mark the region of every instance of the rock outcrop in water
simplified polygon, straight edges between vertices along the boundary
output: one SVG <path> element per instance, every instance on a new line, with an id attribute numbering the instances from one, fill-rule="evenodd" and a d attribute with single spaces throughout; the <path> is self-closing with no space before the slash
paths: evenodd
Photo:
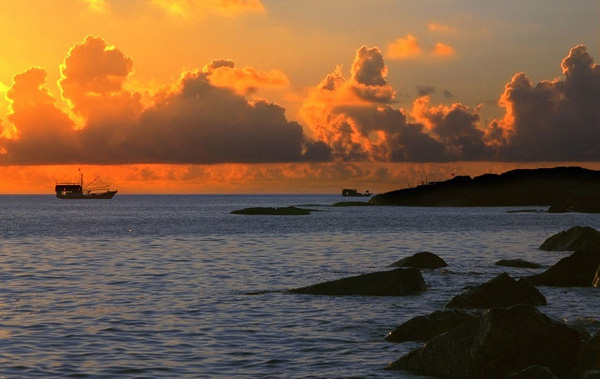
<path id="1" fill-rule="evenodd" d="M 561 322 L 556 321 L 543 314 L 532 305 L 520 304 L 507 309 L 495 308 L 489 310 L 481 316 L 432 339 L 424 346 L 412 351 L 386 367 L 393 370 L 407 370 L 418 374 L 445 377 L 478 378 L 503 378 L 533 365 L 548 367 L 558 378 L 572 374 L 578 364 L 582 347 L 589 336 Z"/>
<path id="2" fill-rule="evenodd" d="M 407 257 L 397 261 L 390 265 L 390 267 L 410 267 L 428 269 L 434 269 L 448 266 L 446 262 L 441 258 L 435 254 L 428 252 L 420 252 L 408 257 Z"/>
<path id="3" fill-rule="evenodd" d="M 481 308 L 508 307 L 518 304 L 546 305 L 546 300 L 542 294 L 534 287 L 525 280 L 521 279 L 517 281 L 512 278 L 506 273 L 502 273 L 489 281 L 478 286 L 471 288 L 463 293 L 456 296 L 446 305 L 446 308 L 468 308 L 466 309 Z"/>
<path id="4" fill-rule="evenodd" d="M 421 273 L 418 269 L 411 268 L 405 269 L 400 268 L 395 270 L 371 273 L 335 280 L 300 288 L 289 290 L 289 292 L 300 294 L 329 295 L 351 295 L 374 296 L 400 296 L 416 294 L 426 290 L 427 288 Z"/>
<path id="5" fill-rule="evenodd" d="M 577 250 L 569 256 L 561 259 L 547 270 L 539 274 L 524 278 L 534 285 L 541 285 L 567 287 L 584 287 L 600 285 L 600 233 L 593 228 L 577 226 L 556 234 L 547 239 L 539 248 L 543 250 L 560 251 L 564 251 Z"/>
<path id="6" fill-rule="evenodd" d="M 246 208 L 239 210 L 232 211 L 231 214 L 254 215 L 307 215 L 311 214 L 311 210 L 292 206 L 287 207 L 281 207 L 277 208 L 271 207 L 256 207 Z"/>
<path id="7" fill-rule="evenodd" d="M 406 341 L 427 341 L 438 335 L 449 331 L 479 316 L 477 313 L 456 309 L 437 310 L 429 315 L 415 317 L 403 323 L 397 327 L 385 337 L 386 341 L 399 343 Z"/>
<path id="8" fill-rule="evenodd" d="M 536 269 L 542 267 L 541 265 L 536 263 L 530 262 L 520 259 L 508 259 L 504 260 L 500 260 L 495 263 L 499 266 L 510 267 L 523 268 Z"/>
<path id="9" fill-rule="evenodd" d="M 566 203 L 570 204 L 567 210 L 582 212 L 600 212 L 600 171 L 589 170 L 579 167 L 556 167 L 558 168 L 522 169 L 510 171 L 499 175 L 493 174 L 486 174 L 472 178 L 468 176 L 458 176 L 443 182 L 430 183 L 412 188 L 408 188 L 377 195 L 370 199 L 370 203 L 377 205 L 428 206 L 548 206 L 559 203 Z"/>
<path id="10" fill-rule="evenodd" d="M 575 226 L 565 231 L 560 232 L 548 238 L 540 245 L 539 249 L 547 251 L 574 251 L 589 245 L 595 245 L 600 246 L 600 232 L 590 227 Z"/>
<path id="11" fill-rule="evenodd" d="M 578 250 L 569 256 L 562 259 L 545 271 L 537 275 L 529 276 L 525 278 L 528 282 L 534 285 L 541 285 L 565 287 L 588 287 L 597 284 L 596 276 L 600 267 L 600 246 L 596 247 L 589 246 Z"/>

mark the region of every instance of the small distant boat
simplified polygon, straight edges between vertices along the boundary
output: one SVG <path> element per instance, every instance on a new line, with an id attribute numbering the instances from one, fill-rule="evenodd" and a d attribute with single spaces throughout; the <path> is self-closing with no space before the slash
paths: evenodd
<path id="1" fill-rule="evenodd" d="M 342 192 L 342 196 L 347 197 L 367 197 L 372 196 L 372 192 L 371 194 L 368 190 L 364 193 L 361 193 L 359 192 L 355 189 L 343 189 Z"/>
<path id="2" fill-rule="evenodd" d="M 91 182 L 84 187 L 83 184 L 83 174 L 80 174 L 80 183 L 66 182 L 56 183 L 55 186 L 56 197 L 62 199 L 110 199 L 119 191 L 115 190 L 110 190 L 109 185 L 103 184 L 93 184 L 99 181 L 100 177 L 97 177 Z"/>

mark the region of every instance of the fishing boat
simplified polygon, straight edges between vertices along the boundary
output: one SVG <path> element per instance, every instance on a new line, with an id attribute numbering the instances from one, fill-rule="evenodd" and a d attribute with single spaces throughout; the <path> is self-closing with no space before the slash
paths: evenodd
<path id="1" fill-rule="evenodd" d="M 83 184 L 83 174 L 80 174 L 80 183 L 68 182 L 56 182 L 55 187 L 56 197 L 62 199 L 110 199 L 119 191 L 115 190 L 111 190 L 109 185 L 102 184 L 98 176 L 84 187 Z"/>
<path id="2" fill-rule="evenodd" d="M 342 192 L 342 196 L 347 197 L 367 197 L 372 196 L 372 192 L 371 194 L 368 190 L 364 193 L 361 193 L 359 192 L 355 189 L 343 189 Z"/>

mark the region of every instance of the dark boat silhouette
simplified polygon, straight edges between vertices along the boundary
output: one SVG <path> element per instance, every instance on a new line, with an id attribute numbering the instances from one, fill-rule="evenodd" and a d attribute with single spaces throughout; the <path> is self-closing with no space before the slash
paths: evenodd
<path id="1" fill-rule="evenodd" d="M 347 197 L 367 197 L 372 196 L 372 192 L 371 194 L 368 190 L 364 193 L 361 193 L 359 192 L 355 189 L 343 189 L 342 192 L 342 196 Z"/>
<path id="2" fill-rule="evenodd" d="M 115 190 L 110 190 L 109 185 L 103 184 L 93 184 L 99 180 L 98 176 L 84 187 L 83 184 L 83 174 L 80 174 L 80 183 L 66 182 L 56 182 L 55 187 L 56 197 L 62 199 L 110 199 L 119 191 Z"/>

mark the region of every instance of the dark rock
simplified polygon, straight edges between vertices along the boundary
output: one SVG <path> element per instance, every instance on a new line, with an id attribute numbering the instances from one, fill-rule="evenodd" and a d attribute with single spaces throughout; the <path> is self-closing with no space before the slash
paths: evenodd
<path id="1" fill-rule="evenodd" d="M 465 292 L 454 297 L 446 306 L 446 308 L 482 308 L 507 307 L 518 304 L 546 305 L 546 300 L 542 294 L 534 287 L 526 281 L 521 278 L 518 282 L 512 278 L 506 273 L 502 273 L 489 281 L 478 286 L 471 288 Z"/>
<path id="2" fill-rule="evenodd" d="M 587 246 L 595 244 L 600 246 L 600 232 L 590 227 L 575 226 L 565 231 L 563 231 L 552 236 L 547 239 L 540 245 L 539 249 L 549 251 L 574 251 Z"/>
<path id="3" fill-rule="evenodd" d="M 521 304 L 505 309 L 491 309 L 481 316 L 430 340 L 422 347 L 412 351 L 386 367 L 395 370 L 407 370 L 418 374 L 445 377 L 478 378 L 502 378 L 533 365 L 546 366 L 556 375 L 560 377 L 571 374 L 577 365 L 580 351 L 586 339 L 579 331 L 562 323 L 551 319 L 531 305 Z"/>
<path id="4" fill-rule="evenodd" d="M 592 370 L 600 370 L 600 334 L 596 334 L 596 335 L 586 342 L 582 349 L 580 366 L 580 371 L 584 372 Z"/>
<path id="5" fill-rule="evenodd" d="M 592 370 L 585 372 L 583 376 L 583 379 L 600 379 L 600 370 Z"/>
<path id="6" fill-rule="evenodd" d="M 232 211 L 231 214 L 256 215 L 310 215 L 312 210 L 291 206 L 289 207 L 281 207 L 277 208 L 269 207 L 255 207 L 247 208 L 239 210 Z"/>
<path id="7" fill-rule="evenodd" d="M 418 316 L 403 323 L 397 327 L 385 337 L 385 340 L 391 342 L 420 341 L 427 341 L 436 336 L 458 327 L 468 321 L 478 317 L 477 313 L 456 309 L 448 309 L 446 310 L 439 310 L 425 316 Z"/>
<path id="8" fill-rule="evenodd" d="M 558 379 L 550 370 L 548 367 L 542 366 L 530 366 L 525 369 L 511 375 L 504 378 L 506 379 Z"/>
<path id="9" fill-rule="evenodd" d="M 508 267 L 529 268 L 534 269 L 539 268 L 543 267 L 542 266 L 536 263 L 529 262 L 521 259 L 509 259 L 505 260 L 501 260 L 497 262 L 496 261 L 496 265 Z"/>
<path id="10" fill-rule="evenodd" d="M 597 288 L 600 287 L 600 264 L 596 271 L 592 285 Z"/>
<path id="11" fill-rule="evenodd" d="M 551 205 L 548 210 L 548 213 L 566 213 L 572 211 L 572 208 L 564 204 L 553 204 L 555 205 Z"/>
<path id="12" fill-rule="evenodd" d="M 377 195 L 369 200 L 374 205 L 430 206 L 549 206 L 555 204 L 558 199 L 566 199 L 575 204 L 582 204 L 585 208 L 576 211 L 600 211 L 600 206 L 589 206 L 588 198 L 599 199 L 592 204 L 600 204 L 600 171 L 589 170 L 579 167 L 556 167 L 558 168 L 522 169 L 509 171 L 500 175 L 486 174 L 472 179 L 468 177 L 457 177 L 443 182 L 429 183 L 411 188 L 407 188 Z"/>
<path id="13" fill-rule="evenodd" d="M 600 265 L 600 245 L 595 247 L 591 245 L 576 251 L 569 256 L 562 259 L 542 273 L 524 278 L 533 285 L 541 285 L 567 287 L 584 287 L 593 286 L 595 282 L 595 277 Z"/>
<path id="14" fill-rule="evenodd" d="M 401 296 L 419 293 L 427 289 L 421 273 L 418 269 L 410 268 L 408 269 L 397 269 L 389 271 L 370 273 L 336 280 L 296 289 L 289 290 L 289 292 L 301 294 L 330 295 L 353 295 L 376 296 Z"/>
<path id="15" fill-rule="evenodd" d="M 429 269 L 434 269 L 448 266 L 446 262 L 441 258 L 435 254 L 428 252 L 420 252 L 415 254 L 410 257 L 407 257 L 397 261 L 390 265 L 390 267 L 411 267 Z"/>

